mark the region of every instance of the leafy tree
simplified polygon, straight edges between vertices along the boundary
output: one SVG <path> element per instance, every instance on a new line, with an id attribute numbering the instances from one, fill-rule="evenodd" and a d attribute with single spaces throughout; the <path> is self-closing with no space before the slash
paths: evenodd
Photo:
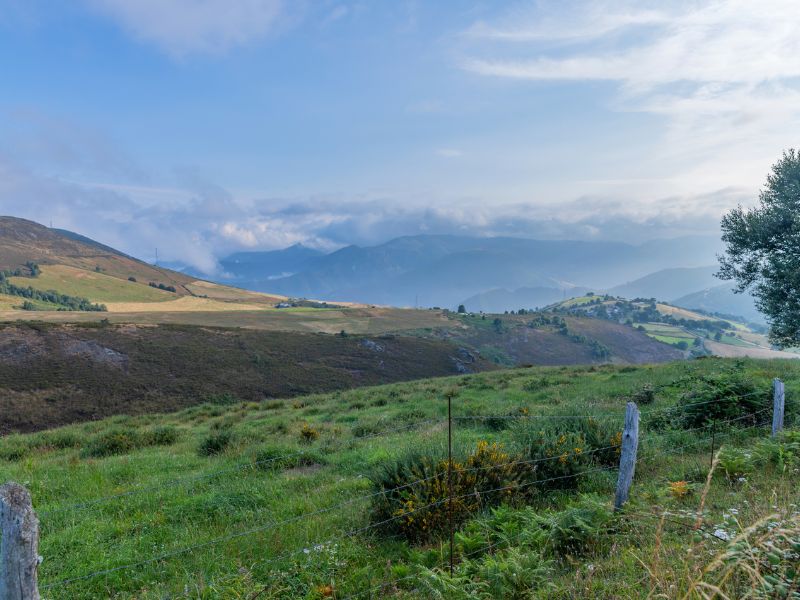
<path id="1" fill-rule="evenodd" d="M 467 312 L 466 311 L 465 305 L 461 304 L 458 307 L 457 311 L 459 314 L 463 314 Z"/>
<path id="2" fill-rule="evenodd" d="M 496 332 L 499 334 L 503 332 L 503 323 L 501 319 L 496 317 L 493 321 L 493 326 Z"/>
<path id="3" fill-rule="evenodd" d="M 723 279 L 736 281 L 736 292 L 751 291 L 756 300 L 756 306 L 765 315 L 770 326 L 770 337 L 773 342 L 784 345 L 796 345 L 800 340 L 800 152 L 790 148 L 774 165 L 765 186 L 760 192 L 758 206 L 747 209 L 739 206 L 724 216 L 721 223 L 723 241 L 726 245 L 725 253 L 720 258 L 721 267 L 718 276 Z"/>

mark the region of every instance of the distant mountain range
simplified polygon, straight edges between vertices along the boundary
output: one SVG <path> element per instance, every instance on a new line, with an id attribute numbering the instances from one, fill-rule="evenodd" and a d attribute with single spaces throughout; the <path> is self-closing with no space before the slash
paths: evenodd
<path id="1" fill-rule="evenodd" d="M 400 237 L 373 247 L 348 246 L 327 255 L 298 245 L 276 252 L 239 253 L 221 260 L 224 282 L 252 289 L 291 296 L 403 306 L 431 306 L 454 307 L 463 302 L 489 310 L 509 309 L 549 303 L 573 292 L 581 293 L 587 289 L 603 290 L 663 269 L 674 267 L 701 267 L 713 262 L 720 241 L 712 237 L 688 237 L 670 240 L 656 240 L 638 246 L 615 242 L 546 240 L 498 237 L 493 238 L 435 235 Z M 491 297 L 480 296 L 491 291 Z"/>
<path id="2" fill-rule="evenodd" d="M 750 296 L 733 294 L 731 285 L 715 278 L 715 255 L 721 248 L 716 237 L 689 237 L 653 241 L 639 245 L 610 242 L 428 235 L 401 237 L 373 247 L 348 246 L 329 254 L 297 244 L 282 250 L 262 252 L 239 252 L 220 260 L 221 273 L 214 277 L 188 268 L 184 265 L 152 266 L 76 233 L 52 229 L 21 219 L 0 217 L 0 268 L 15 270 L 30 261 L 66 265 L 125 279 L 137 279 L 142 286 L 152 281 L 175 287 L 177 295 L 192 294 L 187 286 L 200 277 L 255 291 L 331 301 L 352 301 L 384 305 L 456 308 L 462 302 L 471 311 L 497 312 L 540 307 L 590 291 L 607 292 L 624 297 L 654 297 L 682 307 L 738 315 L 750 321 L 763 322 Z"/>

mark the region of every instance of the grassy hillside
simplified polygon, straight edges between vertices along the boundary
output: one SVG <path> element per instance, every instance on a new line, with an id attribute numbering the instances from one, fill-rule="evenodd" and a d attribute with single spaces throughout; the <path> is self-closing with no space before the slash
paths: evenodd
<path id="1" fill-rule="evenodd" d="M 89 271 L 65 265 L 45 265 L 37 277 L 13 277 L 9 280 L 17 286 L 26 287 L 30 286 L 41 291 L 55 290 L 63 294 L 88 298 L 93 302 L 103 303 L 122 302 L 162 302 L 176 299 L 176 294 L 125 280 L 95 271 Z"/>
<path id="2" fill-rule="evenodd" d="M 719 316 L 695 311 L 650 299 L 638 299 L 630 300 L 616 296 L 591 294 L 565 300 L 546 307 L 545 311 L 561 315 L 576 315 L 625 324 L 644 332 L 653 339 L 676 347 L 694 356 L 710 354 L 727 357 L 749 356 L 756 358 L 799 358 L 799 354 L 774 349 L 768 339 L 762 326 L 744 322 L 732 316 Z"/>
<path id="3" fill-rule="evenodd" d="M 27 263 L 34 262 L 43 265 L 65 265 L 93 272 L 98 271 L 123 280 L 133 277 L 145 285 L 151 281 L 175 286 L 179 293 L 188 293 L 181 287 L 195 279 L 179 273 L 147 264 L 108 247 L 78 235 L 49 228 L 28 220 L 11 217 L 0 217 L 0 269 L 14 270 L 18 268 L 24 268 Z"/>
<path id="4" fill-rule="evenodd" d="M 47 598 L 521 598 L 614 598 L 647 596 L 682 597 L 693 579 L 719 583 L 729 565 L 735 572 L 722 586 L 732 598 L 754 588 L 744 568 L 746 545 L 731 543 L 740 534 L 766 550 L 758 569 L 779 583 L 792 551 L 782 533 L 798 548 L 800 433 L 772 443 L 760 423 L 769 419 L 771 377 L 783 377 L 790 401 L 800 393 L 800 369 L 792 362 L 706 360 L 640 367 L 533 368 L 414 382 L 285 400 L 199 405 L 175 414 L 122 417 L 0 440 L 0 481 L 15 479 L 29 486 L 42 523 L 40 574 Z M 626 399 L 634 397 L 642 404 L 639 459 L 628 506 L 615 516 L 609 508 L 615 485 L 616 442 Z M 426 477 L 421 456 L 430 456 L 435 471 L 446 446 L 446 394 L 454 395 L 456 485 L 476 486 L 456 504 L 455 575 L 448 576 L 445 500 L 430 506 L 427 499 L 446 498 L 446 469 Z M 388 497 L 379 482 L 403 480 L 406 464 L 424 469 L 411 472 L 403 507 L 380 525 Z M 729 418 L 718 412 L 713 445 L 722 452 L 707 486 L 712 439 L 704 419 L 723 405 Z M 730 558 L 714 568 L 716 555 Z"/>

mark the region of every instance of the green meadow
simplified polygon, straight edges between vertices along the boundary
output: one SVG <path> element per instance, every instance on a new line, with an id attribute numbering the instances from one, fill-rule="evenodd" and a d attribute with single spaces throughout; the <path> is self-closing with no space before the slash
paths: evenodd
<path id="1" fill-rule="evenodd" d="M 0 482 L 12 479 L 29 487 L 41 522 L 40 569 L 43 598 L 593 598 L 700 596 L 692 591 L 699 582 L 722 586 L 730 596 L 779 584 L 791 576 L 781 565 L 772 565 L 777 584 L 755 581 L 741 568 L 726 578 L 715 558 L 728 552 L 736 558 L 736 538 L 764 519 L 777 524 L 771 531 L 798 532 L 800 436 L 791 428 L 795 421 L 792 402 L 800 394 L 800 368 L 794 361 L 699 359 L 656 366 L 527 368 L 364 388 L 290 399 L 243 402 L 227 393 L 210 398 L 208 403 L 170 414 L 117 417 L 26 435 L 0 438 Z M 615 466 L 626 401 L 638 401 L 641 411 L 639 458 L 629 503 L 617 514 L 610 510 L 617 478 Z M 453 403 L 453 453 L 458 466 L 457 485 L 475 486 L 459 497 L 453 573 L 449 574 L 449 536 L 441 490 L 433 490 L 426 480 L 442 484 L 441 467 L 447 456 L 447 398 Z M 786 381 L 788 434 L 771 442 L 766 424 L 771 421 L 771 379 Z M 402 502 L 417 502 L 415 509 L 380 503 L 387 498 L 382 481 L 407 481 Z M 470 473 L 498 474 L 471 484 Z M 720 452 L 713 472 L 708 478 L 713 452 Z"/>

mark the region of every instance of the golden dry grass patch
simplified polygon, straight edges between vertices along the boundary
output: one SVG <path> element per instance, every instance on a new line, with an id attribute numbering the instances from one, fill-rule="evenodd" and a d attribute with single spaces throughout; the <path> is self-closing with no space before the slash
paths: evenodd
<path id="1" fill-rule="evenodd" d="M 262 304 L 251 304 L 236 302 L 227 302 L 206 298 L 184 296 L 174 300 L 156 303 L 148 302 L 117 302 L 105 303 L 109 313 L 140 313 L 145 312 L 149 313 L 166 312 L 221 312 L 272 310 Z"/>

